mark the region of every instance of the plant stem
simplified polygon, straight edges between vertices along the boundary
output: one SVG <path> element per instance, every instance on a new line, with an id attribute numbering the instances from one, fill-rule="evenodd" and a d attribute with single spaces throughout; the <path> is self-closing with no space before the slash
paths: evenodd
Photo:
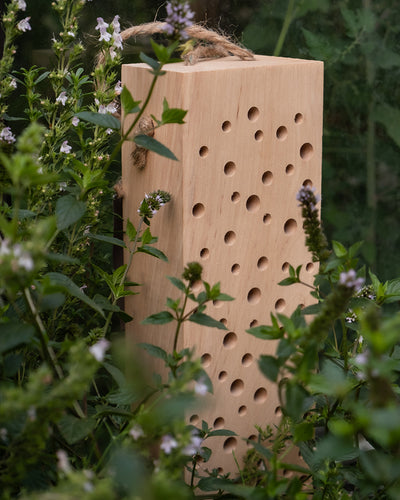
<path id="1" fill-rule="evenodd" d="M 295 10 L 295 4 L 296 0 L 289 0 L 289 1 L 285 16 L 279 37 L 274 50 L 273 56 L 278 57 L 280 54 L 285 40 L 291 23 L 294 17 Z"/>
<path id="2" fill-rule="evenodd" d="M 177 320 L 177 325 L 175 333 L 173 348 L 173 352 L 176 352 L 180 330 L 181 326 L 185 319 L 184 313 L 186 306 L 188 298 L 189 290 L 190 290 L 190 286 L 189 284 L 186 288 L 185 293 L 185 297 L 182 309 L 181 308 L 181 312 Z"/>

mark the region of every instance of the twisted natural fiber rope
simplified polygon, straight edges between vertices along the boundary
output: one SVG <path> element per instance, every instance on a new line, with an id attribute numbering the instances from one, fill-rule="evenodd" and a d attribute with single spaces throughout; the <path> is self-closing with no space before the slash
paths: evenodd
<path id="1" fill-rule="evenodd" d="M 185 29 L 189 38 L 210 44 L 205 46 L 200 44 L 191 51 L 186 54 L 184 58 L 186 64 L 195 64 L 198 60 L 208 58 L 222 57 L 230 55 L 234 55 L 243 60 L 253 60 L 254 56 L 249 50 L 239 46 L 231 41 L 226 37 L 212 30 L 210 30 L 198 24 L 195 24 Z M 153 22 L 135 26 L 133 26 L 121 32 L 121 36 L 123 41 L 133 37 L 144 36 L 152 36 L 150 35 L 165 33 L 167 25 L 167 22 Z M 104 62 L 104 53 L 98 55 L 97 65 L 102 65 Z"/>

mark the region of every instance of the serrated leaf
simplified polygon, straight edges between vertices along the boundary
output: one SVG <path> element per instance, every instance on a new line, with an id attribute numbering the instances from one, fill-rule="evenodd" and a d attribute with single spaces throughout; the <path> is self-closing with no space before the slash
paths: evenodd
<path id="1" fill-rule="evenodd" d="M 83 439 L 89 435 L 96 426 L 96 420 L 92 418 L 81 419 L 70 415 L 64 415 L 59 422 L 58 426 L 62 435 L 66 439 L 67 443 L 71 445 Z"/>
<path id="2" fill-rule="evenodd" d="M 203 313 L 197 312 L 188 317 L 189 321 L 205 326 L 211 327 L 223 330 L 227 330 L 226 326 L 224 324 L 205 314 Z"/>
<path id="3" fill-rule="evenodd" d="M 169 159 L 176 161 L 178 161 L 177 157 L 175 156 L 173 152 L 164 145 L 152 137 L 142 134 L 140 134 L 134 137 L 134 142 L 139 146 L 149 150 Z"/>
<path id="4" fill-rule="evenodd" d="M 121 247 L 126 248 L 126 246 L 123 240 L 114 237 L 103 235 L 99 235 L 91 233 L 88 233 L 87 236 L 91 239 L 103 242 L 112 244 L 113 245 Z"/>
<path id="5" fill-rule="evenodd" d="M 7 323 L 0 323 L 0 354 L 4 353 L 21 345 L 29 343 L 33 339 L 35 332 L 34 326 L 18 322 L 9 322 Z"/>
<path id="6" fill-rule="evenodd" d="M 79 221 L 86 212 L 86 206 L 85 202 L 76 199 L 76 197 L 72 195 L 67 195 L 58 199 L 56 205 L 56 211 L 57 229 L 60 230 L 66 229 L 66 228 Z"/>
<path id="7" fill-rule="evenodd" d="M 166 311 L 161 311 L 163 312 L 156 313 L 144 319 L 141 323 L 144 324 L 166 324 L 174 320 L 173 316 L 170 312 Z"/>
<path id="8" fill-rule="evenodd" d="M 110 128 L 114 130 L 120 130 L 121 124 L 119 120 L 111 114 L 107 113 L 98 113 L 90 111 L 83 111 L 76 114 L 77 117 L 83 120 L 105 128 Z"/>
<path id="9" fill-rule="evenodd" d="M 135 391 L 131 387 L 127 386 L 123 386 L 117 390 L 110 393 L 105 398 L 109 403 L 117 405 L 130 405 L 137 400 L 137 395 Z"/>
<path id="10" fill-rule="evenodd" d="M 139 252 L 145 253 L 147 254 L 155 257 L 163 261 L 168 262 L 168 259 L 166 255 L 160 250 L 154 247 L 149 246 L 147 245 L 143 245 L 136 250 Z"/>
<path id="11" fill-rule="evenodd" d="M 166 363 L 168 357 L 166 351 L 158 346 L 152 344 L 146 343 L 139 343 L 138 346 L 142 348 L 153 357 L 161 359 L 165 361 Z"/>

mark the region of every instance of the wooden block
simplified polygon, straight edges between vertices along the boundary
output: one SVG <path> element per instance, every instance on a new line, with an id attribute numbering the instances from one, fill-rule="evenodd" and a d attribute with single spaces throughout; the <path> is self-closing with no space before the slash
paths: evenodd
<path id="1" fill-rule="evenodd" d="M 258 370 L 257 359 L 260 354 L 274 354 L 277 344 L 256 339 L 245 332 L 250 326 L 270 323 L 270 312 L 290 314 L 298 304 L 311 304 L 309 289 L 301 285 L 281 288 L 277 283 L 288 276 L 288 265 L 303 265 L 301 278 L 311 284 L 316 267 L 305 247 L 301 215 L 295 195 L 303 184 L 311 184 L 320 192 L 321 168 L 323 92 L 323 63 L 314 61 L 257 56 L 254 61 L 240 61 L 233 57 L 201 62 L 192 67 L 177 63 L 165 66 L 166 74 L 157 83 L 148 112 L 161 117 L 163 97 L 167 98 L 170 106 L 189 110 L 184 125 L 168 125 L 156 130 L 155 137 L 170 148 L 181 161 L 175 162 L 150 153 L 145 170 L 139 171 L 131 163 L 132 144 L 126 143 L 123 149 L 124 216 L 138 224 L 137 209 L 145 193 L 159 189 L 169 191 L 173 198 L 152 220 L 152 233 L 159 237 L 158 247 L 168 255 L 169 262 L 165 263 L 144 255 L 137 255 L 129 278 L 143 284 L 139 294 L 126 301 L 127 312 L 135 317 L 127 327 L 127 335 L 135 341 L 155 343 L 171 352 L 175 325 L 145 326 L 140 324 L 142 319 L 165 308 L 166 297 L 177 298 L 180 293 L 166 280 L 166 275 L 179 277 L 188 262 L 197 261 L 204 266 L 204 279 L 212 284 L 220 280 L 222 290 L 236 298 L 234 302 L 215 303 L 205 312 L 228 325 L 226 332 L 189 323 L 185 324 L 180 346 L 194 346 L 214 384 L 214 395 L 206 396 L 201 407 L 189 411 L 188 420 L 197 425 L 203 418 L 213 428 L 234 430 L 239 436 L 212 438 L 205 444 L 213 449 L 213 458 L 205 465 L 209 469 L 218 467 L 225 472 L 237 472 L 232 453 L 240 460 L 248 447 L 242 439 L 257 435 L 254 425 L 266 426 L 278 422 L 279 404 L 276 389 Z M 152 77 L 145 64 L 123 65 L 122 80 L 136 99 L 144 100 Z"/>

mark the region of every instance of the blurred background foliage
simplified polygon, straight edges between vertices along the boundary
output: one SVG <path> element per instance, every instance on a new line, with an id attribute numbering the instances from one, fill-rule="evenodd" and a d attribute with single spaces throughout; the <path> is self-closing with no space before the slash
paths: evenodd
<path id="1" fill-rule="evenodd" d="M 400 262 L 398 249 L 400 245 L 400 87 L 398 83 L 400 75 L 400 2 L 392 0 L 191 0 L 198 20 L 231 35 L 258 54 L 275 55 L 323 60 L 325 64 L 325 94 L 323 172 L 323 223 L 328 236 L 347 245 L 359 240 L 365 240 L 363 259 L 383 280 L 400 275 Z M 120 15 L 122 28 L 165 17 L 165 6 L 158 0 L 94 0 L 85 8 L 82 20 L 82 38 L 86 46 L 85 63 L 90 71 L 97 48 L 96 18 L 100 16 L 109 22 L 116 13 Z M 22 67 L 49 65 L 50 41 L 59 28 L 52 12 L 50 0 L 29 0 L 26 15 L 31 16 L 32 31 L 25 33 L 18 42 L 19 48 L 18 64 Z M 139 51 L 149 48 L 145 40 L 138 40 L 136 45 L 133 40 L 124 53 L 124 62 L 136 62 Z"/>

